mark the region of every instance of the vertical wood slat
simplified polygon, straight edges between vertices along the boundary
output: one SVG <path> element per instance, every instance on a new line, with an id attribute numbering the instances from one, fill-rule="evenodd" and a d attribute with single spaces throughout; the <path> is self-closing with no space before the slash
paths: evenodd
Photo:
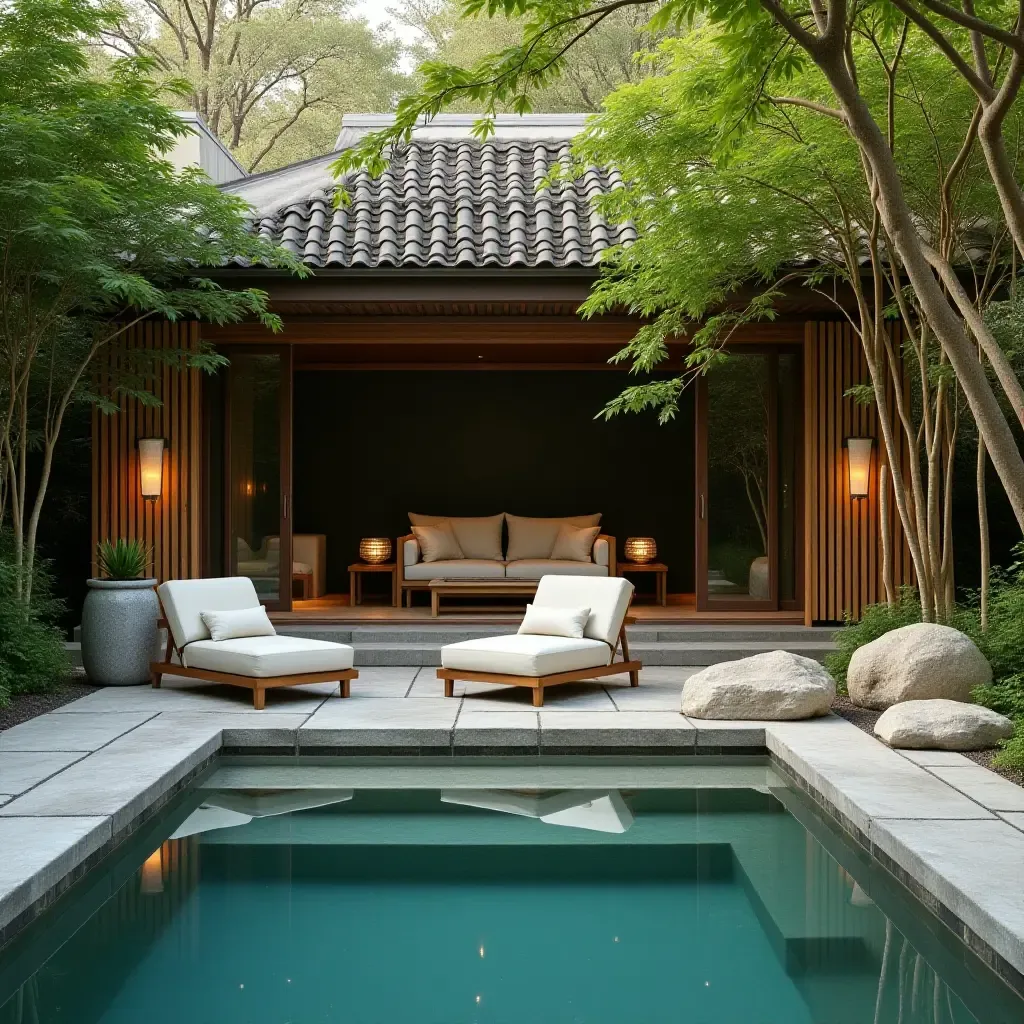
<path id="1" fill-rule="evenodd" d="M 150 388 L 162 404 L 148 407 L 131 398 L 118 399 L 119 411 L 109 415 L 94 410 L 92 421 L 92 529 L 94 573 L 96 543 L 106 539 L 142 539 L 152 550 L 152 571 L 159 580 L 196 577 L 199 573 L 201 451 L 201 372 L 185 366 L 183 358 L 180 365 L 158 364 Z M 142 323 L 126 332 L 122 344 L 97 358 L 96 381 L 105 389 L 113 373 L 125 364 L 126 353 L 136 349 L 144 359 L 152 357 L 155 348 L 193 350 L 199 343 L 198 323 Z M 143 501 L 136 441 L 144 436 L 164 436 L 166 444 L 161 497 L 155 502 Z"/>
<path id="2" fill-rule="evenodd" d="M 858 619 L 867 605 L 884 599 L 878 509 L 877 467 L 886 459 L 875 406 L 861 406 L 845 394 L 850 388 L 871 381 L 859 339 L 848 323 L 813 322 L 806 324 L 804 361 L 807 389 L 805 407 L 805 464 L 808 468 L 805 543 L 805 559 L 808 569 L 805 587 L 805 622 L 835 622 L 847 615 Z M 852 435 L 876 438 L 876 460 L 868 497 L 857 501 L 850 497 L 845 438 Z M 893 580 L 896 587 L 912 581 L 908 547 L 897 515 L 892 513 L 889 526 L 892 543 Z M 890 408 L 899 442 L 899 465 L 890 467 L 891 473 L 902 472 L 907 460 L 907 445 L 898 421 L 892 394 L 895 387 L 908 388 L 908 381 L 890 382 Z M 894 344 L 901 342 L 898 325 L 894 332 Z"/>

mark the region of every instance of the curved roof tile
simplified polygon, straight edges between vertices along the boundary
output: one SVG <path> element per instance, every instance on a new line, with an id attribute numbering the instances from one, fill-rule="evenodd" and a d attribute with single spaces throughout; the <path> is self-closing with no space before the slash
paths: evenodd
<path id="1" fill-rule="evenodd" d="M 332 209 L 335 185 L 322 181 L 301 201 L 290 183 L 289 168 L 277 173 L 281 205 L 264 196 L 254 219 L 254 231 L 285 246 L 311 267 L 440 266 L 595 266 L 610 246 L 635 242 L 637 232 L 632 224 L 609 225 L 597 210 L 597 200 L 622 184 L 618 173 L 591 166 L 578 181 L 556 179 L 538 191 L 538 187 L 551 172 L 569 167 L 569 143 L 553 139 L 477 140 L 417 139 L 393 154 L 389 167 L 378 179 L 357 171 L 345 181 L 351 203 Z"/>

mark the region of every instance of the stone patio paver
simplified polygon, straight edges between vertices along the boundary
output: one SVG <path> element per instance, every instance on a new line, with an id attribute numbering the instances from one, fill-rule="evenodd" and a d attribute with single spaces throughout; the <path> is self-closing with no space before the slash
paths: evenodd
<path id="1" fill-rule="evenodd" d="M 950 821 L 903 819 L 880 819 L 873 823 L 872 838 L 876 845 L 892 858 L 920 884 L 1002 956 L 1020 969 L 1024 960 L 1024 834 L 1003 821 Z"/>
<path id="2" fill-rule="evenodd" d="M 535 752 L 539 750 L 540 732 L 538 714 L 533 711 L 486 711 L 466 710 L 464 706 L 457 720 L 453 735 L 453 745 L 456 750 L 460 748 L 495 748 L 500 747 L 529 748 Z"/>
<path id="3" fill-rule="evenodd" d="M 47 714 L 30 720 L 0 733 L 0 751 L 94 751 L 142 724 L 160 712 L 154 710 L 149 712 L 124 713 L 112 712 L 81 713 L 59 717 Z"/>
<path id="4" fill-rule="evenodd" d="M 298 729 L 299 748 L 396 746 L 400 747 L 429 748 L 450 747 L 452 728 L 460 708 L 459 700 L 440 698 L 432 699 L 384 698 L 358 701 L 340 700 L 327 702 Z"/>
<path id="5" fill-rule="evenodd" d="M 1000 812 L 999 817 L 1024 832 L 1024 813 L 1016 812 Z"/>
<path id="6" fill-rule="evenodd" d="M 657 712 L 639 712 L 549 711 L 546 707 L 540 710 L 541 750 L 572 747 L 589 748 L 631 748 L 641 752 L 646 748 L 693 749 L 697 734 L 692 723 L 678 713 L 669 715 Z"/>
<path id="7" fill-rule="evenodd" d="M 970 762 L 964 766 L 951 767 L 937 766 L 928 768 L 930 772 L 983 806 L 993 811 L 1024 812 L 1024 789 L 979 765 Z"/>
<path id="8" fill-rule="evenodd" d="M 103 816 L 70 816 L 59 817 L 0 818 L 0 915 L 0 929 L 19 916 L 111 838 L 110 820 Z"/>
<path id="9" fill-rule="evenodd" d="M 818 791 L 860 830 L 869 835 L 871 821 L 876 818 L 932 818 L 951 819 L 994 818 L 994 814 L 844 720 L 835 716 L 809 721 L 772 723 L 766 730 L 767 747 Z"/>
<path id="10" fill-rule="evenodd" d="M 740 721 L 687 719 L 696 728 L 696 745 L 701 748 L 722 747 L 747 747 L 765 745 L 765 727 L 773 723 L 752 720 Z"/>
<path id="11" fill-rule="evenodd" d="M 15 796 L 24 792 L 41 783 L 46 779 L 59 773 L 73 763 L 86 756 L 85 752 L 46 751 L 0 751 L 0 792 Z"/>
<path id="12" fill-rule="evenodd" d="M 953 751 L 938 750 L 934 751 L 910 750 L 900 750 L 896 752 L 916 764 L 923 766 L 936 766 L 959 767 L 971 765 L 974 763 L 963 754 Z"/>

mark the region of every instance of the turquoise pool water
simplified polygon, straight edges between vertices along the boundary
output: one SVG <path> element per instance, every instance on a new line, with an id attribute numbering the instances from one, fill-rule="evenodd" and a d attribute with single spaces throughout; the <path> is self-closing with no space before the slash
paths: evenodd
<path id="1" fill-rule="evenodd" d="M 796 794 L 769 788 L 444 789 L 248 788 L 236 782 L 231 788 L 206 788 L 186 795 L 117 866 L 104 867 L 0 956 L 0 1024 L 398 1024 L 542 1024 L 678 1022 L 689 1024 L 951 1024 L 1024 1021 L 1024 1004 L 881 872 L 821 822 Z"/>

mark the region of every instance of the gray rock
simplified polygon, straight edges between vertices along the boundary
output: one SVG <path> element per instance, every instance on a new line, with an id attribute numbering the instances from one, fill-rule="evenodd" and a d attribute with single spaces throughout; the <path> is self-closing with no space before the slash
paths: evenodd
<path id="1" fill-rule="evenodd" d="M 701 719 L 750 720 L 791 720 L 815 717 L 827 714 L 835 695 L 835 682 L 817 661 L 784 651 L 772 651 L 739 660 L 709 666 L 685 680 L 680 708 L 685 716 Z"/>
<path id="2" fill-rule="evenodd" d="M 956 701 L 967 701 L 974 687 L 991 683 L 992 673 L 988 662 L 970 638 L 953 628 L 939 624 L 919 623 L 895 629 L 854 651 L 847 673 L 847 683 L 851 702 L 862 707 L 883 710 L 903 701 L 943 698 Z"/>
<path id="3" fill-rule="evenodd" d="M 1008 738 L 1013 734 L 1014 726 L 1010 719 L 990 709 L 976 705 L 944 699 L 906 701 L 892 706 L 881 715 L 874 727 L 875 734 L 891 747 L 900 749 L 979 750 L 996 746 L 999 740 Z"/>

